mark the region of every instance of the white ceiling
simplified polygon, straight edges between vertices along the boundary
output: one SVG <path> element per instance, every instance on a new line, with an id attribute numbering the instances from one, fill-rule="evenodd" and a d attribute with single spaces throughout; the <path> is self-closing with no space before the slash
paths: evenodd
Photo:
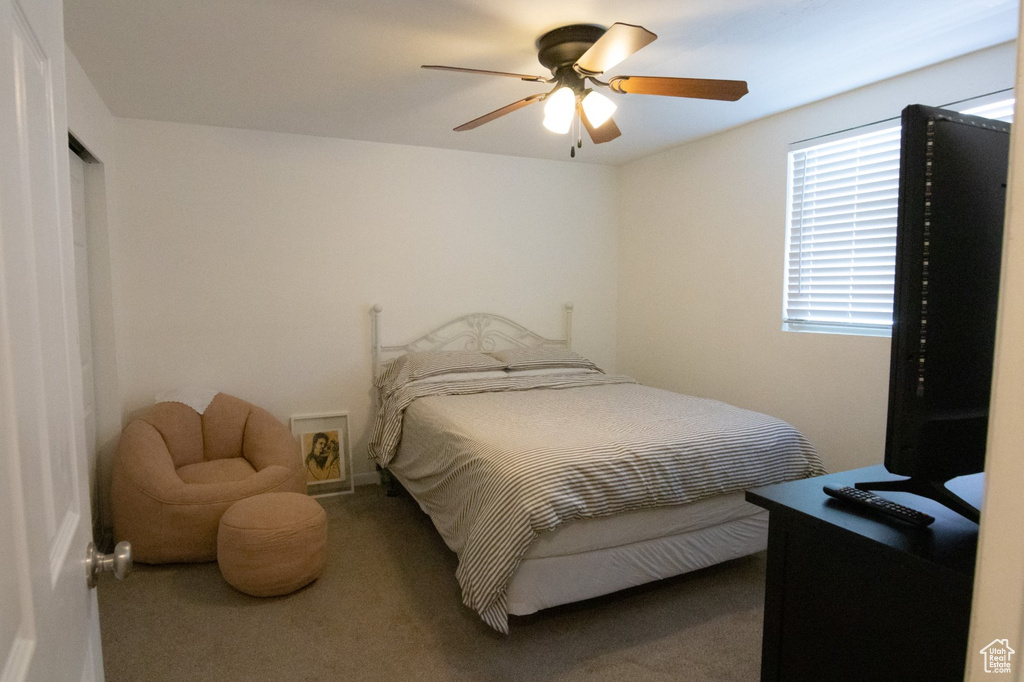
<path id="1" fill-rule="evenodd" d="M 546 87 L 514 79 L 422 70 L 420 64 L 439 64 L 550 76 L 537 61 L 534 41 L 543 32 L 568 23 L 641 24 L 660 38 L 624 61 L 610 74 L 672 76 L 747 80 L 751 93 L 736 103 L 635 95 L 610 95 L 620 107 L 614 116 L 623 136 L 598 147 L 586 139 L 576 161 L 611 164 L 628 162 L 705 135 L 921 67 L 1016 38 L 1018 0 L 651 0 L 627 2 L 604 0 L 98 0 L 64 0 L 66 40 L 111 111 L 118 116 L 233 127 L 551 159 L 568 160 L 570 141 L 541 127 L 542 105 L 533 105 L 471 131 L 456 133 L 452 128 Z"/>

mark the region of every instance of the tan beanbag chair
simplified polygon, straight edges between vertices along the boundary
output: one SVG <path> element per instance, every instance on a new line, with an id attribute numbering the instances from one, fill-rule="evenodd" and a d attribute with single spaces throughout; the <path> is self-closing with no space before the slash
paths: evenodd
<path id="1" fill-rule="evenodd" d="M 325 511 L 315 500 L 305 495 L 293 493 L 273 493 L 256 496 L 236 503 L 220 519 L 217 546 L 218 565 L 225 580 L 241 592 L 258 597 L 278 596 L 290 593 L 308 584 L 320 576 L 325 566 L 327 531 Z"/>
<path id="2" fill-rule="evenodd" d="M 161 402 L 148 409 L 123 430 L 113 465 L 111 495 L 115 539 L 131 541 L 134 560 L 146 563 L 215 561 L 218 524 L 223 513 L 237 501 L 263 493 L 284 491 L 306 493 L 305 474 L 298 446 L 288 428 L 268 412 L 245 401 L 219 392 L 202 414 L 179 402 Z"/>

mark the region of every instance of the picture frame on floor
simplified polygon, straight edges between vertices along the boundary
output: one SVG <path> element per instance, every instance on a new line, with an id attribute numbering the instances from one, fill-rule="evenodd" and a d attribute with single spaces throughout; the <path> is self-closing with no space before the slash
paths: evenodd
<path id="1" fill-rule="evenodd" d="M 298 443 L 306 477 L 307 493 L 314 497 L 354 493 L 354 480 L 347 412 L 295 415 L 290 418 L 290 428 Z"/>

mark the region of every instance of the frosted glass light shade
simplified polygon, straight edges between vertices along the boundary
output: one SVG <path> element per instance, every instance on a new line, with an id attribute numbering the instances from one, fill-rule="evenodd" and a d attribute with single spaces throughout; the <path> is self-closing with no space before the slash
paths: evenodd
<path id="1" fill-rule="evenodd" d="M 566 134 L 570 129 L 575 111 L 575 93 L 569 87 L 562 87 L 547 98 L 544 109 L 545 115 L 543 125 L 553 132 L 560 134 Z"/>
<path id="2" fill-rule="evenodd" d="M 600 127 L 608 120 L 617 108 L 615 104 L 608 98 L 594 91 L 589 91 L 582 100 L 582 106 L 587 119 L 594 128 Z"/>

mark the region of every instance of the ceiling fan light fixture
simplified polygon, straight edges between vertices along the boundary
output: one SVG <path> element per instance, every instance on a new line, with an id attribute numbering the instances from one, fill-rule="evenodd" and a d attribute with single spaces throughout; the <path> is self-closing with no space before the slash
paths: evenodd
<path id="1" fill-rule="evenodd" d="M 643 95 L 725 101 L 736 101 L 748 93 L 746 81 L 712 79 L 619 75 L 611 76 L 607 83 L 597 79 L 625 59 L 656 39 L 655 34 L 641 26 L 617 22 L 608 28 L 594 24 L 572 24 L 553 29 L 537 38 L 538 61 L 551 72 L 551 78 L 518 73 L 426 64 L 422 68 L 513 78 L 528 82 L 545 84 L 554 89 L 528 96 L 454 128 L 455 132 L 469 131 L 536 102 L 545 101 L 543 126 L 559 135 L 575 131 L 573 151 L 582 144 L 582 129 L 596 145 L 616 140 L 622 134 L 611 114 L 618 109 L 612 101 L 585 86 L 588 80 L 596 87 L 605 87 L 621 95 Z"/>
<path id="2" fill-rule="evenodd" d="M 575 115 L 576 97 L 572 89 L 568 87 L 561 87 L 548 97 L 544 109 L 545 116 L 543 124 L 548 130 L 560 134 L 568 133 Z"/>
<path id="3" fill-rule="evenodd" d="M 614 102 L 600 93 L 593 91 L 588 91 L 584 96 L 582 100 L 582 107 L 586 116 L 590 123 L 595 128 L 600 127 L 610 118 L 617 108 Z"/>

